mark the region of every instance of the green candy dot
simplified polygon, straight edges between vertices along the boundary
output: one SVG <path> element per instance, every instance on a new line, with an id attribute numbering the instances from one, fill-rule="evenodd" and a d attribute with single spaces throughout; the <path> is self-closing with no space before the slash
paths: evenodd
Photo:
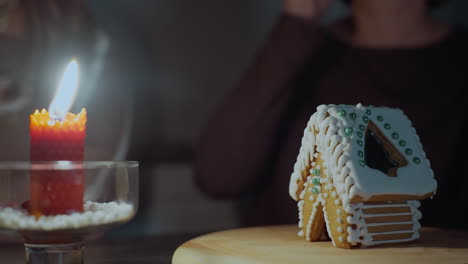
<path id="1" fill-rule="evenodd" d="M 393 133 L 391 134 L 393 135 L 391 135 L 393 139 L 398 139 L 399 138 L 399 134 L 395 132 Z"/>
<path id="2" fill-rule="evenodd" d="M 364 123 L 367 123 L 369 121 L 369 117 L 367 116 L 363 116 L 362 119 Z"/>
<path id="3" fill-rule="evenodd" d="M 364 160 L 360 160 L 359 163 L 363 168 L 366 164 Z"/>
<path id="4" fill-rule="evenodd" d="M 349 116 L 351 117 L 349 118 L 353 120 L 356 119 L 357 115 L 354 113 L 351 113 Z"/>
<path id="5" fill-rule="evenodd" d="M 377 115 L 377 120 L 381 122 L 383 121 L 383 117 L 379 115 L 378 117 Z"/>
<path id="6" fill-rule="evenodd" d="M 408 155 L 412 155 L 413 152 L 412 149 L 408 148 L 405 150 L 405 153 Z"/>
<path id="7" fill-rule="evenodd" d="M 320 192 L 318 188 L 314 187 L 312 189 L 312 193 L 315 194 L 319 194 L 319 192 Z"/>
<path id="8" fill-rule="evenodd" d="M 359 131 L 358 130 L 357 134 L 359 138 L 362 138 L 363 137 L 363 133 Z"/>
<path id="9" fill-rule="evenodd" d="M 312 171 L 313 175 L 318 176 L 320 176 L 320 170 L 318 169 L 313 169 Z"/>
<path id="10" fill-rule="evenodd" d="M 358 151 L 358 155 L 359 157 L 363 157 L 364 156 L 364 152 L 362 151 Z"/>
<path id="11" fill-rule="evenodd" d="M 399 143 L 399 145 L 403 147 L 406 146 L 406 142 L 404 140 L 400 140 Z"/>
<path id="12" fill-rule="evenodd" d="M 320 178 L 313 178 L 312 183 L 315 185 L 320 185 Z"/>
<path id="13" fill-rule="evenodd" d="M 346 115 L 346 111 L 344 110 L 340 110 L 342 111 L 339 111 L 338 115 L 341 117 L 345 117 Z"/>
<path id="14" fill-rule="evenodd" d="M 370 109 L 367 109 L 366 112 L 367 115 L 371 115 L 371 113 L 372 113 Z"/>
<path id="15" fill-rule="evenodd" d="M 419 159 L 421 158 L 415 157 L 414 156 L 413 161 L 415 164 L 420 164 L 421 160 Z"/>
<path id="16" fill-rule="evenodd" d="M 365 129 L 365 126 L 363 125 L 359 125 L 359 129 L 362 131 L 366 130 Z"/>
<path id="17" fill-rule="evenodd" d="M 388 130 L 391 129 L 391 125 L 387 123 L 385 125 L 384 123 L 384 128 Z"/>
<path id="18" fill-rule="evenodd" d="M 351 127 L 348 127 L 344 129 L 344 131 L 345 135 L 350 136 L 352 134 L 353 130 Z"/>
<path id="19" fill-rule="evenodd" d="M 357 144 L 360 146 L 363 146 L 363 142 L 361 140 L 357 140 Z"/>

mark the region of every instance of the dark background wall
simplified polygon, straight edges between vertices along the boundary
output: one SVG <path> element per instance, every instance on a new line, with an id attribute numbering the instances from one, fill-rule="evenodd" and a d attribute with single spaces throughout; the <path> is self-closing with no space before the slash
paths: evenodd
<path id="1" fill-rule="evenodd" d="M 132 0 L 101 0 L 89 2 L 101 26 L 110 33 L 116 44 L 120 45 L 129 67 L 128 78 L 132 78 L 135 87 L 127 87 L 137 91 L 136 102 L 135 129 L 133 134 L 132 151 L 137 159 L 168 160 L 189 159 L 190 150 L 197 138 L 203 125 L 218 102 L 240 76 L 249 61 L 280 13 L 281 1 L 261 0 L 236 0 L 228 1 L 206 0 L 202 1 L 184 0 Z M 468 26 L 468 1 L 454 0 L 448 6 L 438 11 L 437 15 L 454 24 Z M 332 20 L 346 12 L 342 4 L 336 3 L 325 21 Z"/>
<path id="2" fill-rule="evenodd" d="M 90 2 L 102 27 L 111 34 L 115 42 L 123 48 L 129 64 L 129 77 L 134 79 L 136 87 L 128 87 L 137 91 L 134 139 L 132 143 L 132 149 L 137 158 L 143 159 L 149 157 L 157 160 L 188 159 L 190 154 L 190 148 L 198 137 L 200 129 L 217 102 L 239 77 L 243 69 L 248 63 L 250 58 L 277 16 L 279 4 L 269 4 L 267 0 L 257 1 L 244 0 L 230 1 L 207 0 L 203 1 L 175 0 L 141 1 L 106 0 Z M 148 151 L 148 149 L 158 149 L 158 151 Z"/>

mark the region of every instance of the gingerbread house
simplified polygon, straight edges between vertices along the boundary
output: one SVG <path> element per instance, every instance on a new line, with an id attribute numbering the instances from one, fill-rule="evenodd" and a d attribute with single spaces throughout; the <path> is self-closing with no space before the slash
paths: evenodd
<path id="1" fill-rule="evenodd" d="M 299 154 L 290 180 L 290 196 L 298 202 L 300 235 L 309 241 L 322 240 L 327 232 L 334 246 L 341 248 L 351 248 L 412 241 L 419 238 L 420 200 L 434 196 L 437 185 L 433 173 L 417 134 L 410 121 L 400 109 L 370 106 L 366 107 L 360 104 L 356 106 L 344 105 L 321 105 L 311 117 L 305 130 Z"/>

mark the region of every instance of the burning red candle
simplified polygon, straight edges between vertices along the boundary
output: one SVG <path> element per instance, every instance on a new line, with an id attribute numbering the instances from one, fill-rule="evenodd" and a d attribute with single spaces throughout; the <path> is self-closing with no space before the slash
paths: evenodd
<path id="1" fill-rule="evenodd" d="M 78 64 L 73 60 L 66 69 L 56 94 L 47 112 L 44 108 L 40 113 L 37 109 L 30 117 L 30 154 L 31 161 L 56 161 L 60 160 L 77 161 L 84 161 L 84 142 L 86 131 L 86 110 L 84 109 L 78 114 L 68 113 L 78 86 Z M 31 175 L 30 190 L 31 197 L 29 209 L 30 213 L 38 217 L 42 215 L 68 214 L 83 211 L 84 189 L 84 176 L 81 170 L 74 171 L 36 171 Z"/>

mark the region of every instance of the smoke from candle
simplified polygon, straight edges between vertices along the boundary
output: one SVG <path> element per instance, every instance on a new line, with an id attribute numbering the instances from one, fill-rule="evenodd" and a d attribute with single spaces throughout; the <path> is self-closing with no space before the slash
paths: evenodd
<path id="1" fill-rule="evenodd" d="M 73 59 L 67 66 L 63 74 L 54 97 L 48 109 L 51 117 L 57 120 L 63 120 L 66 114 L 70 109 L 75 99 L 78 90 L 79 84 L 79 68 L 77 60 Z"/>

